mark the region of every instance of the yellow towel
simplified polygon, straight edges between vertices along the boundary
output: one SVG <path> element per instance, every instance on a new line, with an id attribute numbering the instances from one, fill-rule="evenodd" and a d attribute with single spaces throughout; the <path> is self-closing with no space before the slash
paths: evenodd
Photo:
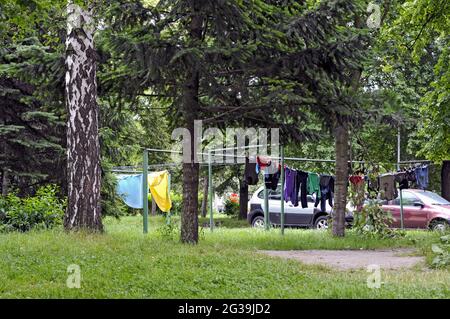
<path id="1" fill-rule="evenodd" d="M 163 171 L 161 172 L 156 172 L 148 174 L 148 183 L 150 191 L 152 195 L 152 200 L 155 200 L 156 203 L 162 212 L 169 212 L 171 208 L 172 204 L 171 202 L 170 195 L 168 187 L 169 177 L 169 171 Z"/>

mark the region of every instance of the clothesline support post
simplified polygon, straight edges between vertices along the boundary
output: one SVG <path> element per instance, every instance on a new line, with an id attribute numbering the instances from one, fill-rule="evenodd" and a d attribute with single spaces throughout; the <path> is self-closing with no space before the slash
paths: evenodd
<path id="1" fill-rule="evenodd" d="M 143 172 L 142 183 L 143 205 L 143 233 L 146 234 L 148 233 L 148 150 L 145 149 L 143 153 Z"/>
<path id="2" fill-rule="evenodd" d="M 402 189 L 400 188 L 399 196 L 400 198 L 400 210 L 401 226 L 402 231 L 404 228 L 404 217 L 403 208 L 402 193 Z"/>
<path id="3" fill-rule="evenodd" d="M 208 201 L 209 205 L 210 221 L 210 231 L 213 232 L 214 225 L 213 212 L 213 197 L 212 178 L 212 159 L 211 150 L 208 150 Z"/>
<path id="4" fill-rule="evenodd" d="M 268 190 L 266 185 L 264 181 L 264 220 L 265 230 L 269 230 L 269 209 L 268 194 Z"/>
<path id="5" fill-rule="evenodd" d="M 280 202 L 281 210 L 281 217 L 280 215 L 281 221 L 281 235 L 284 235 L 285 218 L 284 203 L 284 185 L 285 179 L 284 160 L 284 149 L 282 145 L 280 146 L 281 164 L 281 197 L 280 195 L 281 203 Z"/>
<path id="6" fill-rule="evenodd" d="M 171 185 L 171 175 L 169 171 L 168 178 L 168 195 L 170 199 Z M 169 225 L 170 223 L 171 216 L 171 212 L 170 209 L 167 213 L 167 215 L 166 224 Z"/>

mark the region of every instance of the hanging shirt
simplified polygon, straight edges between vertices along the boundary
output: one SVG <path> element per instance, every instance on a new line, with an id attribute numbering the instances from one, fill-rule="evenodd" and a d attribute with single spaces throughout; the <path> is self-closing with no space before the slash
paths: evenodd
<path id="1" fill-rule="evenodd" d="M 260 170 L 264 170 L 269 166 L 270 166 L 272 162 L 271 161 L 270 157 L 266 156 L 257 156 L 256 160 L 257 160 L 258 167 Z"/>
<path id="2" fill-rule="evenodd" d="M 286 167 L 285 170 L 285 183 L 283 191 L 284 191 L 284 199 L 287 203 L 289 201 L 294 204 L 295 199 L 296 200 L 298 204 L 298 190 L 296 181 L 297 179 L 297 171 Z"/>
<path id="3" fill-rule="evenodd" d="M 379 176 L 380 195 L 380 199 L 385 200 L 392 200 L 396 198 L 397 198 L 398 194 L 397 189 L 395 183 L 395 176 L 392 174 L 384 174 Z"/>
<path id="4" fill-rule="evenodd" d="M 324 212 L 326 211 L 326 200 L 328 200 L 330 206 L 333 206 L 334 186 L 334 177 L 329 175 L 320 175 L 320 194 L 321 194 L 320 198 L 316 197 L 315 207 L 317 207 L 320 201 L 321 207 L 321 211 Z"/>
<path id="5" fill-rule="evenodd" d="M 307 187 L 308 173 L 300 170 L 297 170 L 297 183 L 298 187 L 300 190 L 300 199 L 302 207 L 302 208 L 306 208 L 308 207 L 307 200 Z M 297 203 L 293 206 L 298 206 L 298 194 L 297 197 Z"/>
<path id="6" fill-rule="evenodd" d="M 350 186 L 351 190 L 356 194 L 353 198 L 355 207 L 356 207 L 357 211 L 361 211 L 363 207 L 365 196 L 365 180 L 364 176 L 358 175 L 353 175 L 349 177 Z"/>
<path id="7" fill-rule="evenodd" d="M 356 185 L 364 183 L 364 177 L 360 175 L 353 175 L 349 177 L 349 180 L 351 184 Z"/>
<path id="8" fill-rule="evenodd" d="M 428 166 L 424 166 L 422 167 L 418 167 L 415 169 L 416 181 L 418 188 L 420 188 L 424 190 L 428 187 Z"/>
<path id="9" fill-rule="evenodd" d="M 152 196 L 152 200 L 154 200 L 161 211 L 165 212 L 169 212 L 172 205 L 168 187 L 169 173 L 168 171 L 164 171 L 160 172 L 150 173 L 148 176 L 148 183 Z"/>
<path id="10" fill-rule="evenodd" d="M 415 183 L 416 181 L 416 174 L 414 169 L 409 169 L 405 171 L 406 175 L 406 178 L 408 182 Z"/>
<path id="11" fill-rule="evenodd" d="M 277 188 L 279 179 L 281 175 L 279 166 L 278 169 L 275 173 L 265 173 L 264 177 L 264 181 L 267 188 L 272 190 L 276 190 Z M 266 167 L 266 171 L 270 168 Z"/>
<path id="12" fill-rule="evenodd" d="M 254 163 L 251 163 L 247 157 L 246 159 L 244 173 L 244 180 L 246 181 L 247 185 L 257 185 L 258 181 L 258 177 L 256 165 L 258 164 Z"/>
<path id="13" fill-rule="evenodd" d="M 395 180 L 399 185 L 399 189 L 405 189 L 409 188 L 408 178 L 407 177 L 407 173 L 405 172 L 397 172 L 395 175 Z"/>
<path id="14" fill-rule="evenodd" d="M 320 177 L 317 173 L 309 172 L 308 174 L 307 189 L 307 193 L 311 195 L 315 193 L 316 193 L 316 197 L 320 197 Z"/>

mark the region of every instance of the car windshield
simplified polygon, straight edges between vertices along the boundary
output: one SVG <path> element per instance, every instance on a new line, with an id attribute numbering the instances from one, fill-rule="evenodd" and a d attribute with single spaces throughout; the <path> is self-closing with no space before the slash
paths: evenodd
<path id="1" fill-rule="evenodd" d="M 450 202 L 443 198 L 437 194 L 433 192 L 426 191 L 426 192 L 421 193 L 421 195 L 427 197 L 431 205 L 450 205 Z"/>

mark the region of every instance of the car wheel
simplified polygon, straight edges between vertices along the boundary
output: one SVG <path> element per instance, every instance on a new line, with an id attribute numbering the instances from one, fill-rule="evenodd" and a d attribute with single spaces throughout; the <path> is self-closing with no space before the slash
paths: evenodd
<path id="1" fill-rule="evenodd" d="M 443 232 L 449 227 L 447 223 L 444 221 L 440 220 L 437 220 L 432 222 L 431 229 L 434 231 L 438 231 Z"/>
<path id="2" fill-rule="evenodd" d="M 262 216 L 257 216 L 253 219 L 252 223 L 252 227 L 257 228 L 264 228 L 265 224 L 264 221 L 264 217 Z"/>
<path id="3" fill-rule="evenodd" d="M 324 230 L 328 229 L 329 216 L 321 216 L 317 218 L 314 224 L 314 228 L 318 230 Z"/>

